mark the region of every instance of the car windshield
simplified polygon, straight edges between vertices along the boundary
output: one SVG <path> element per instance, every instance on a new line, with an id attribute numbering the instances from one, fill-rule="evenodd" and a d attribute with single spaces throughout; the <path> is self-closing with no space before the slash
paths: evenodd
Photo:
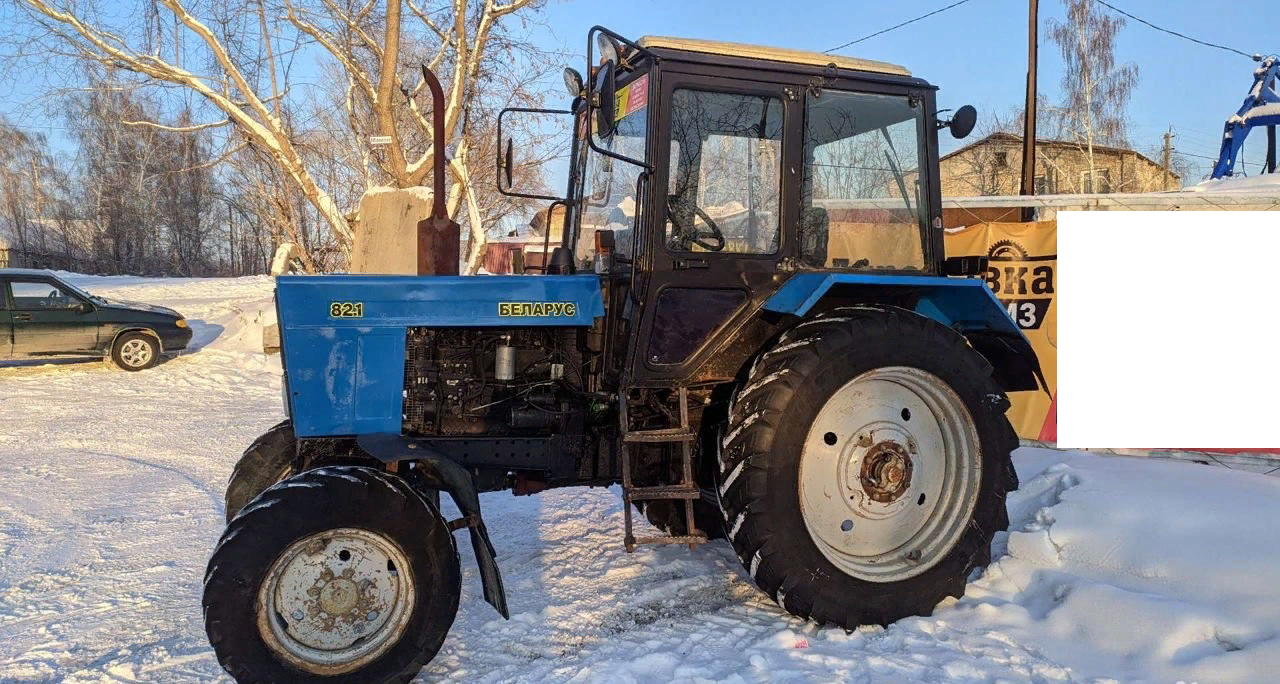
<path id="1" fill-rule="evenodd" d="M 57 283 L 66 290 L 86 299 L 101 301 L 106 301 L 103 297 L 93 295 L 87 292 L 64 279 L 58 278 Z"/>

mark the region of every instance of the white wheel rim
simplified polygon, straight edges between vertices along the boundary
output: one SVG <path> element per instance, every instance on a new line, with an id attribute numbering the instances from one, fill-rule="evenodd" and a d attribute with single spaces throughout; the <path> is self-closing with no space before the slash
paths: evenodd
<path id="1" fill-rule="evenodd" d="M 152 351 L 151 346 L 144 341 L 139 339 L 132 339 L 123 343 L 121 347 L 120 354 L 122 361 L 131 367 L 137 367 L 142 366 L 149 362 L 152 357 Z"/>
<path id="2" fill-rule="evenodd" d="M 403 636 L 417 599 L 409 561 L 400 546 L 387 537 L 364 529 L 340 528 L 308 536 L 291 544 L 275 561 L 258 593 L 257 624 L 263 640 L 275 653 L 294 666 L 308 672 L 331 676 L 353 671 L 380 657 Z"/>
<path id="3" fill-rule="evenodd" d="M 877 582 L 899 581 L 921 574 L 942 560 L 962 536 L 974 510 L 981 479 L 980 443 L 975 424 L 959 396 L 944 381 L 925 371 L 907 367 L 886 367 L 864 373 L 837 390 L 821 408 L 806 437 L 800 459 L 799 491 L 802 514 L 808 533 L 824 556 L 843 572 L 860 579 Z"/>

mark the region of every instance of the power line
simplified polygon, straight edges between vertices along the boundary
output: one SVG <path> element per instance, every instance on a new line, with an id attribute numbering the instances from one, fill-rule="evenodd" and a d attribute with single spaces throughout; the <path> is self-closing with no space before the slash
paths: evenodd
<path id="1" fill-rule="evenodd" d="M 946 6 L 928 13 L 879 31 L 848 42 L 823 52 L 829 53 L 864 41 L 869 39 L 894 30 L 966 3 L 971 0 L 958 0 L 958 1 Z"/>
<path id="2" fill-rule="evenodd" d="M 1229 47 L 1196 39 L 1178 32 L 1158 26 L 1152 23 L 1118 8 L 1110 4 L 1104 0 L 1095 0 L 1100 4 L 1118 13 L 1154 29 L 1201 45 L 1231 52 L 1241 55 L 1247 58 L 1253 59 L 1254 55 Z"/>

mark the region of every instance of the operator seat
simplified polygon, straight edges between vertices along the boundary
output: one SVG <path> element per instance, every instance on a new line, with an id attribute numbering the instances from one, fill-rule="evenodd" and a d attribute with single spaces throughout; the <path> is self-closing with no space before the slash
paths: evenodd
<path id="1" fill-rule="evenodd" d="M 801 252 L 800 258 L 803 264 L 816 268 L 824 268 L 827 260 L 830 218 L 827 210 L 820 207 L 807 207 L 802 210 L 799 233 Z"/>

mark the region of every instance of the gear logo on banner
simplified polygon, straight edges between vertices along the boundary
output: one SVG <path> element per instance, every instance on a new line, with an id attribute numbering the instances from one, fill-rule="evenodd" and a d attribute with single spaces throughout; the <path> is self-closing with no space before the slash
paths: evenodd
<path id="1" fill-rule="evenodd" d="M 1005 239 L 994 242 L 988 252 L 988 268 L 984 278 L 988 286 L 1005 307 L 1011 317 L 1019 327 L 1025 330 L 1038 330 L 1044 322 L 1053 299 L 1055 276 L 1056 255 L 1030 256 L 1027 250 L 1014 240 Z"/>

